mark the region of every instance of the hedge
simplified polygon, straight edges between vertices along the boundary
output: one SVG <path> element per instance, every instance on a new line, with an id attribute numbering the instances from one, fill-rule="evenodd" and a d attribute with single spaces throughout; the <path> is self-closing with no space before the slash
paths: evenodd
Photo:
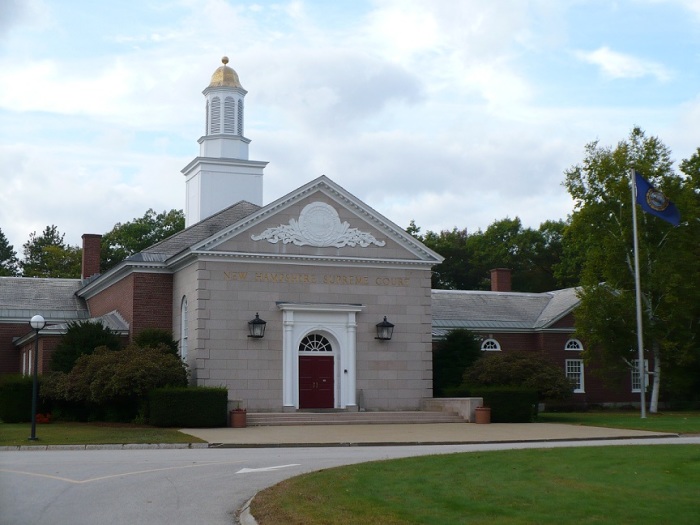
<path id="1" fill-rule="evenodd" d="M 188 427 L 192 428 L 205 427 L 227 427 L 227 389 L 222 387 L 199 387 L 171 388 L 167 387 L 153 390 L 149 393 L 149 423 L 154 426 L 163 427 Z"/>
<path id="2" fill-rule="evenodd" d="M 484 401 L 484 406 L 491 408 L 491 422 L 496 423 L 515 423 L 530 422 L 534 421 L 537 415 L 538 405 L 538 395 L 537 390 L 527 389 L 520 387 L 498 386 L 480 387 L 474 389 L 473 394 L 474 397 L 482 397 Z"/>
<path id="3" fill-rule="evenodd" d="M 0 375 L 0 420 L 6 423 L 14 423 L 27 422 L 31 420 L 33 379 L 32 376 L 13 375 Z"/>

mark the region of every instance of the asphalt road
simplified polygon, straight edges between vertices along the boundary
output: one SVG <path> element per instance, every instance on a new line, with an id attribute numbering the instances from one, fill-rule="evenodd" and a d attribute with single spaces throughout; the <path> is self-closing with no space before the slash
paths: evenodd
<path id="1" fill-rule="evenodd" d="M 235 523 L 235 512 L 259 490 L 298 474 L 330 467 L 374 460 L 432 454 L 522 448 L 651 444 L 700 444 L 700 437 L 687 438 L 639 439 L 624 440 L 464 445 L 351 447 L 192 449 L 128 450 L 29 450 L 0 452 L 0 525 L 28 524 L 41 525 L 97 525 L 101 524 L 148 525 L 168 524 L 229 525 Z"/>

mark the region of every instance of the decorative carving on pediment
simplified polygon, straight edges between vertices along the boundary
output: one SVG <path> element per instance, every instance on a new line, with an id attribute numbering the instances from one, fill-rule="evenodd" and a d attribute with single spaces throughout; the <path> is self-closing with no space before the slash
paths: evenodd
<path id="1" fill-rule="evenodd" d="M 313 202 L 304 207 L 299 216 L 298 220 L 290 219 L 289 224 L 284 224 L 266 229 L 260 235 L 251 235 L 252 241 L 266 240 L 271 243 L 281 242 L 285 244 L 292 243 L 298 246 L 310 245 L 317 247 L 333 247 L 340 248 L 346 246 L 357 247 L 367 247 L 373 244 L 381 247 L 386 245 L 385 241 L 380 241 L 368 232 L 363 232 L 356 228 L 351 228 L 348 222 L 341 222 L 337 212 L 331 205 L 321 202 Z"/>

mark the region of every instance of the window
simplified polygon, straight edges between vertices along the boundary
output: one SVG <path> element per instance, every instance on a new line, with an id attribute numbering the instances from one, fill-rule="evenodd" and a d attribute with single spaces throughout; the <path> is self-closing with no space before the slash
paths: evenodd
<path id="1" fill-rule="evenodd" d="M 484 351 L 500 351 L 501 349 L 500 345 L 495 339 L 491 338 L 490 338 L 483 341 L 481 346 L 481 350 Z"/>
<path id="2" fill-rule="evenodd" d="M 28 356 L 28 352 L 26 350 L 22 352 L 22 374 L 27 376 L 28 372 L 27 361 Z"/>
<path id="3" fill-rule="evenodd" d="M 238 100 L 237 113 L 237 134 L 239 135 L 243 135 L 243 102 L 242 100 Z"/>
<path id="4" fill-rule="evenodd" d="M 637 393 L 641 392 L 641 383 L 639 371 L 639 360 L 635 358 L 632 362 L 633 367 L 631 371 L 631 379 L 632 391 Z M 644 359 L 645 381 L 645 387 L 649 387 L 649 380 L 650 378 L 648 372 L 648 360 Z"/>
<path id="5" fill-rule="evenodd" d="M 188 349 L 188 307 L 187 298 L 183 296 L 181 307 L 181 326 L 180 349 L 180 356 L 183 361 L 186 361 Z"/>
<path id="6" fill-rule="evenodd" d="M 224 133 L 235 134 L 235 101 L 233 97 L 227 96 L 224 101 Z"/>
<path id="7" fill-rule="evenodd" d="M 219 97 L 214 97 L 211 101 L 211 109 L 210 130 L 212 134 L 216 133 L 220 133 L 221 107 L 221 101 Z"/>
<path id="8" fill-rule="evenodd" d="M 324 352 L 332 352 L 332 346 L 328 339 L 319 334 L 311 334 L 303 338 L 299 346 L 299 352 L 309 352 L 313 353 Z"/>
<path id="9" fill-rule="evenodd" d="M 579 359 L 567 359 L 565 362 L 565 370 L 567 378 L 573 381 L 574 385 L 574 393 L 584 393 L 584 367 L 583 360 Z"/>
<path id="10" fill-rule="evenodd" d="M 565 346 L 565 350 L 579 351 L 583 351 L 583 346 L 581 342 L 579 340 L 575 339 L 570 339 L 566 342 Z"/>

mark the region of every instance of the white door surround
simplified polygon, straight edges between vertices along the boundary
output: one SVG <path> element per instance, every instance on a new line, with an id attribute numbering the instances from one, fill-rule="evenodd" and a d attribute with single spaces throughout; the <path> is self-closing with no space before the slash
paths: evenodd
<path id="1" fill-rule="evenodd" d="M 345 304 L 278 303 L 279 309 L 283 311 L 283 408 L 288 409 L 299 409 L 299 345 L 303 338 L 312 333 L 321 334 L 330 341 L 334 351 L 335 401 L 335 408 L 346 409 L 356 408 L 356 314 L 364 309 L 364 305 Z"/>

